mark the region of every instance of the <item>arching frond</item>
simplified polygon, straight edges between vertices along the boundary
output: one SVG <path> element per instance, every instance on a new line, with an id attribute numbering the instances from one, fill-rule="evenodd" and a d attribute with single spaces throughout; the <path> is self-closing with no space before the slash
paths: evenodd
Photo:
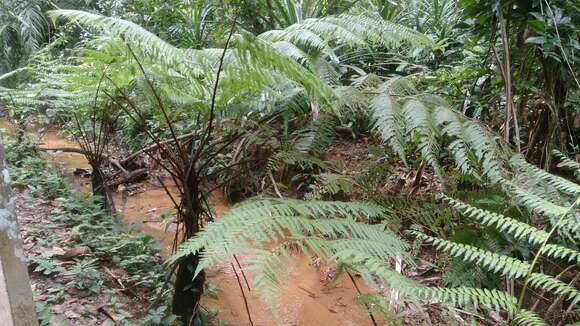
<path id="1" fill-rule="evenodd" d="M 304 201 L 292 199 L 259 198 L 236 205 L 219 219 L 205 228 L 193 238 L 182 244 L 169 262 L 173 262 L 187 255 L 198 253 L 202 255 L 198 270 L 230 259 L 235 254 L 247 254 L 251 255 L 250 268 L 260 270 L 260 276 L 255 280 L 264 291 L 262 294 L 269 304 L 273 304 L 275 289 L 285 274 L 280 272 L 285 262 L 291 260 L 291 256 L 286 250 L 288 243 L 296 244 L 306 255 L 316 254 L 319 258 L 331 260 L 333 256 L 347 251 L 362 252 L 370 256 L 383 258 L 406 257 L 407 244 L 393 233 L 380 224 L 373 225 L 361 221 L 366 219 L 377 218 L 388 212 L 375 204 L 351 202 Z M 273 250 L 265 250 L 265 244 L 278 243 Z"/>
<path id="2" fill-rule="evenodd" d="M 574 170 L 576 175 L 580 175 L 580 163 L 577 162 L 567 157 L 563 154 L 557 150 L 553 150 L 552 154 L 557 158 L 560 160 L 559 166 L 564 167 L 570 168 L 570 169 Z"/>
<path id="3" fill-rule="evenodd" d="M 382 141 L 390 146 L 406 164 L 404 129 L 405 131 L 403 113 L 398 103 L 392 100 L 392 98 L 386 95 L 379 95 L 374 98 L 371 103 L 371 108 L 374 121 L 374 128 L 379 134 Z"/>
<path id="4" fill-rule="evenodd" d="M 498 254 L 472 246 L 453 242 L 429 236 L 412 230 L 411 234 L 415 235 L 418 239 L 432 244 L 438 249 L 469 262 L 475 263 L 493 272 L 501 274 L 513 278 L 521 278 L 527 275 L 531 267 L 530 264 L 508 256 Z M 556 294 L 562 294 L 569 298 L 576 298 L 580 299 L 580 292 L 573 287 L 549 275 L 538 273 L 532 273 L 530 276 L 530 285 L 537 288 L 546 290 Z"/>
<path id="5" fill-rule="evenodd" d="M 497 254 L 472 246 L 453 242 L 429 236 L 415 231 L 410 232 L 420 240 L 432 244 L 438 249 L 448 253 L 456 257 L 462 258 L 466 261 L 473 262 L 488 269 L 488 270 L 515 278 L 519 278 L 525 276 L 530 268 L 529 264 L 508 256 Z"/>
<path id="6" fill-rule="evenodd" d="M 574 183 L 563 178 L 547 172 L 525 161 L 525 159 L 520 155 L 514 155 L 510 161 L 513 165 L 521 169 L 529 177 L 538 179 L 555 188 L 565 193 L 575 196 L 580 195 L 580 186 Z"/>
<path id="7" fill-rule="evenodd" d="M 446 196 L 442 195 L 442 199 L 466 216 L 474 219 L 484 225 L 496 228 L 500 231 L 508 233 L 512 235 L 519 240 L 524 240 L 534 245 L 539 245 L 548 237 L 548 233 L 542 230 L 540 230 L 528 224 L 500 214 L 487 211 L 461 202 Z"/>
<path id="8" fill-rule="evenodd" d="M 440 175 L 442 171 L 439 162 L 439 152 L 440 150 L 438 138 L 438 129 L 435 123 L 435 119 L 433 115 L 433 110 L 428 109 L 422 102 L 415 100 L 410 100 L 405 103 L 402 110 L 407 122 L 408 133 L 417 133 L 419 140 L 418 139 L 419 144 L 418 148 L 425 160 L 434 168 L 436 173 Z"/>

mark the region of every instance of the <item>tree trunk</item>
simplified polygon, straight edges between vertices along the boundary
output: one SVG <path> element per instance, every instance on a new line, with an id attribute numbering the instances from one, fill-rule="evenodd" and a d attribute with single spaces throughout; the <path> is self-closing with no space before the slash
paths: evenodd
<path id="1" fill-rule="evenodd" d="M 194 274 L 199 262 L 199 255 L 190 255 L 179 262 L 175 282 L 175 290 L 172 305 L 174 314 L 180 317 L 181 320 L 184 325 L 189 325 L 191 324 L 198 307 L 203 290 L 205 279 L 205 274 L 203 270 L 194 278 Z"/>
<path id="2" fill-rule="evenodd" d="M 200 300 L 204 288 L 205 278 L 205 274 L 203 270 L 194 278 L 196 270 L 198 266 L 200 258 L 199 254 L 187 256 L 178 263 L 172 307 L 175 315 L 179 316 L 184 325 L 191 325 L 197 313 Z M 200 194 L 197 187 L 189 187 L 185 186 L 184 194 L 181 200 L 182 214 L 182 220 L 184 227 L 184 239 L 186 240 L 194 236 L 199 230 L 199 220 L 204 212 L 199 197 Z M 195 185 L 195 180 L 190 183 Z"/>
<path id="3" fill-rule="evenodd" d="M 99 166 L 92 166 L 92 173 L 91 177 L 92 189 L 93 194 L 99 196 L 102 204 L 102 208 L 106 210 L 112 210 L 113 206 L 112 201 L 107 190 L 107 187 L 103 173 Z"/>

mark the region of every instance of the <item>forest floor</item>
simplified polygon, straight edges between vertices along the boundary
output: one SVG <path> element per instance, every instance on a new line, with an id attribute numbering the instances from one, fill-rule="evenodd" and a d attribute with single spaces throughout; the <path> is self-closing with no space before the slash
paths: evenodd
<path id="1" fill-rule="evenodd" d="M 150 303 L 147 297 L 143 296 L 143 289 L 127 288 L 121 281 L 127 275 L 126 271 L 113 263 L 96 258 L 91 248 L 78 242 L 71 226 L 55 220 L 50 216 L 60 204 L 54 200 L 29 197 L 25 191 L 19 191 L 15 194 L 17 211 L 25 253 L 30 261 L 31 282 L 38 313 L 46 318 L 40 320 L 49 325 L 61 326 L 72 325 L 114 325 L 141 319 L 146 313 Z"/>

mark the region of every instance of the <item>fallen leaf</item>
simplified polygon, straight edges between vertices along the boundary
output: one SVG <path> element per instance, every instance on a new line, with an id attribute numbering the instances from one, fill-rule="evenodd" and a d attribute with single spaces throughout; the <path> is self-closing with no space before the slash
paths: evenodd
<path id="1" fill-rule="evenodd" d="M 58 258 L 63 259 L 70 259 L 78 256 L 87 254 L 92 252 L 92 251 L 89 247 L 85 246 L 79 246 L 81 247 L 76 247 L 68 250 L 58 257 Z"/>

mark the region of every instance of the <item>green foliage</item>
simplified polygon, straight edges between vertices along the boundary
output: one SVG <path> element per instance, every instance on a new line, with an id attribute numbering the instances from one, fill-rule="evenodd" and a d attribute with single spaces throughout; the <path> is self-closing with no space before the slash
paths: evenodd
<path id="1" fill-rule="evenodd" d="M 557 158 L 561 161 L 558 166 L 570 168 L 574 171 L 575 175 L 580 175 L 580 163 L 577 162 L 567 157 L 560 152 L 554 149 L 553 154 Z"/>
<path id="2" fill-rule="evenodd" d="M 314 201 L 304 201 L 288 199 L 258 198 L 236 205 L 215 222 L 209 225 L 195 237 L 181 245 L 169 262 L 175 261 L 192 253 L 200 253 L 202 257 L 198 270 L 229 260 L 235 254 L 249 254 L 247 269 L 257 270 L 258 274 L 254 281 L 254 287 L 270 306 L 274 306 L 280 280 L 288 269 L 287 265 L 292 259 L 287 246 L 292 244 L 309 256 L 314 255 L 322 259 L 338 261 L 353 254 L 364 253 L 372 257 L 406 257 L 405 250 L 406 244 L 382 224 L 371 225 L 360 221 L 384 216 L 387 212 L 378 206 L 369 203 Z M 272 249 L 267 251 L 265 245 L 274 242 L 279 243 Z"/>
<path id="3" fill-rule="evenodd" d="M 410 231 L 417 239 L 431 244 L 436 248 L 450 255 L 475 264 L 492 272 L 516 279 L 525 279 L 525 283 L 539 290 L 550 292 L 557 296 L 561 296 L 566 300 L 572 300 L 577 301 L 580 297 L 580 292 L 575 287 L 542 272 L 533 272 L 535 261 L 531 263 L 502 254 L 478 248 L 474 246 L 458 243 L 427 235 L 420 232 Z M 553 243 L 547 244 L 550 239 L 551 234 L 521 221 L 469 205 L 446 196 L 441 198 L 460 212 L 466 217 L 474 220 L 483 225 L 495 228 L 499 231 L 511 235 L 517 240 L 526 242 L 533 246 L 539 246 L 539 254 L 551 258 L 561 259 L 574 264 L 578 264 L 579 252 L 562 244 Z M 545 324 L 540 318 L 529 311 L 519 310 L 521 305 L 516 305 L 515 299 L 495 301 L 496 308 L 516 314 L 514 320 L 521 324 Z M 529 194 L 519 196 L 525 199 L 520 202 L 534 210 L 545 213 L 553 211 L 551 203 L 539 197 L 534 201 Z M 542 172 L 534 172 L 545 179 L 550 180 L 553 186 L 555 177 Z M 559 221 L 564 220 L 567 209 L 560 213 Z M 495 291 L 501 296 L 507 296 L 507 293 Z M 555 222 L 553 226 L 554 230 L 558 227 L 559 222 Z M 460 289 L 458 293 L 464 293 L 465 289 Z M 569 190 L 565 186 L 563 190 Z M 542 206 L 548 207 L 542 210 Z M 469 289 L 475 291 L 480 289 Z"/>
<path id="4" fill-rule="evenodd" d="M 440 163 L 442 157 L 441 148 L 446 147 L 459 170 L 464 174 L 479 177 L 480 173 L 493 179 L 500 176 L 510 168 L 507 161 L 511 151 L 498 141 L 497 137 L 482 125 L 469 119 L 447 106 L 442 98 L 418 94 L 410 97 L 402 94 L 402 90 L 397 89 L 390 85 L 383 85 L 387 90 L 387 94 L 378 95 L 373 101 L 374 128 L 380 136 L 382 141 L 389 146 L 403 159 L 407 155 L 405 150 L 409 139 L 417 139 L 416 144 L 423 159 L 433 167 L 438 174 L 442 173 Z"/>
<path id="5" fill-rule="evenodd" d="M 40 49 L 48 38 L 49 32 L 49 24 L 44 12 L 48 4 L 43 0 L 17 1 L 7 0 L 0 3 L 0 76 L 16 68 L 23 63 L 26 56 Z"/>
<path id="6" fill-rule="evenodd" d="M 97 199 L 93 197 L 76 197 L 65 183 L 61 175 L 55 167 L 49 164 L 34 151 L 25 146 L 16 146 L 9 144 L 6 149 L 8 157 L 20 157 L 19 166 L 10 165 L 11 175 L 15 176 L 17 184 L 28 185 L 25 190 L 36 196 L 52 199 L 56 207 L 51 212 L 49 218 L 54 222 L 56 227 L 69 229 L 73 239 L 67 239 L 70 247 L 89 247 L 92 251 L 74 259 L 74 264 L 63 264 L 54 253 L 44 252 L 29 258 L 33 271 L 48 276 L 62 276 L 65 280 L 64 286 L 69 286 L 94 293 L 100 293 L 105 287 L 105 279 L 101 274 L 102 263 L 111 262 L 128 273 L 119 279 L 125 284 L 138 286 L 150 293 L 152 303 L 159 297 L 159 301 L 152 309 L 151 316 L 145 316 L 145 323 L 151 318 L 160 320 L 159 324 L 170 324 L 174 319 L 164 303 L 169 300 L 168 296 L 171 289 L 164 286 L 167 270 L 162 264 L 158 255 L 160 245 L 149 236 L 135 235 L 128 231 L 117 218 L 101 208 Z M 57 283 L 46 290 L 44 302 L 57 303 L 63 299 L 63 287 Z M 51 316 L 50 308 L 41 301 L 37 305 L 40 323 L 49 325 Z M 61 247 L 63 239 L 56 237 L 48 237 L 45 244 L 54 247 Z"/>

